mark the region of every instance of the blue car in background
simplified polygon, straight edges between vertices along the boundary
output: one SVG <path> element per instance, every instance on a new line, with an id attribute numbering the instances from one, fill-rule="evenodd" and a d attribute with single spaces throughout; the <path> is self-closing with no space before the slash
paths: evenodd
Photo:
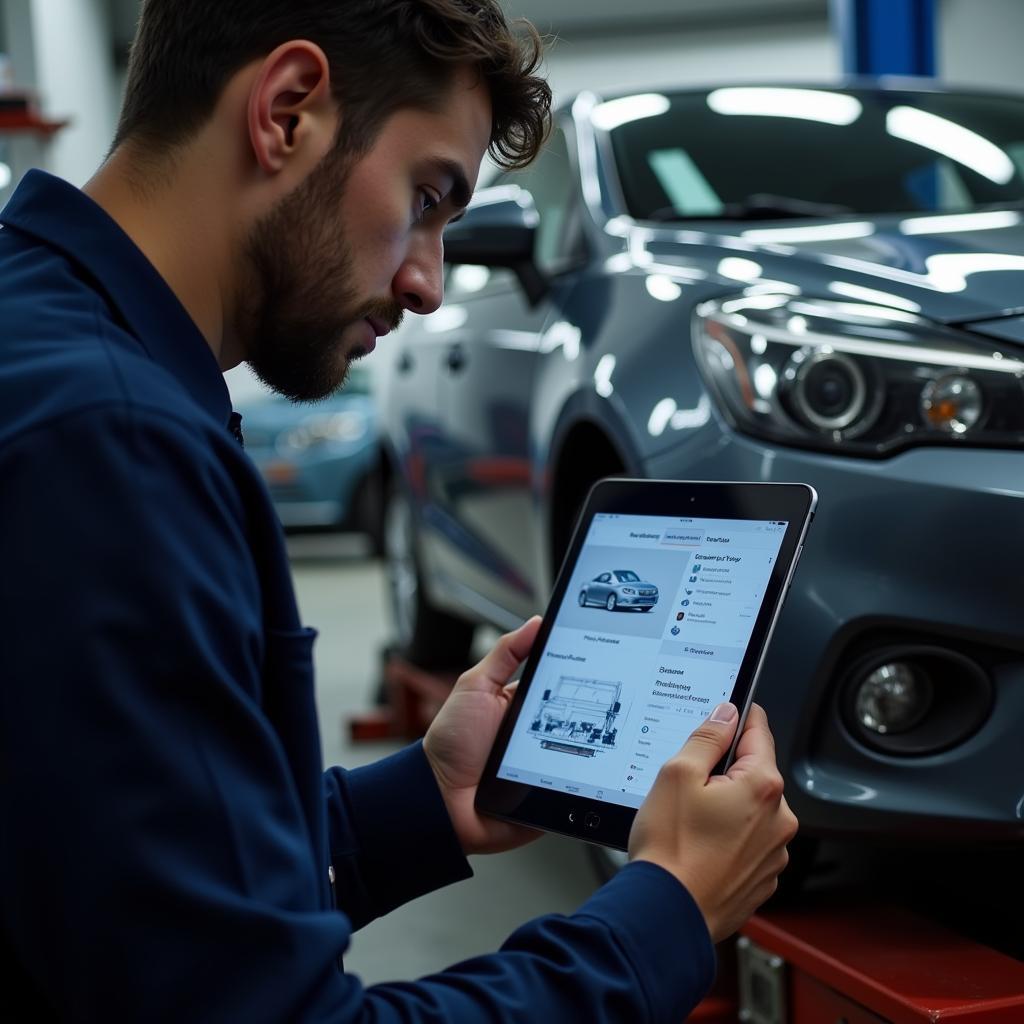
<path id="1" fill-rule="evenodd" d="M 297 404 L 268 390 L 243 366 L 225 375 L 235 408 L 241 415 L 246 449 L 265 479 L 285 529 L 312 528 L 364 531 L 379 551 L 382 497 L 377 413 L 368 371 L 362 367 L 353 367 L 343 392 L 316 404 Z"/>

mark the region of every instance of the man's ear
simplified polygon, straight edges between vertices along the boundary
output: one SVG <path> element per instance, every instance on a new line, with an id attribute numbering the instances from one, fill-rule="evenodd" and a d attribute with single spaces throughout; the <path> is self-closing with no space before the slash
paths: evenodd
<path id="1" fill-rule="evenodd" d="M 296 155 L 308 157 L 312 166 L 330 147 L 336 134 L 337 113 L 330 87 L 330 64 L 321 48 L 308 41 L 291 41 L 281 45 L 264 59 L 250 90 L 248 108 L 248 130 L 254 156 L 261 169 L 268 174 L 276 174 Z"/>

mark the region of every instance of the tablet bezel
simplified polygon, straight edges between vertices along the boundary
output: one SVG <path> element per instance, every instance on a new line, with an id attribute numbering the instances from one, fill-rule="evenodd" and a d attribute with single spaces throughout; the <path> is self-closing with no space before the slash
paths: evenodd
<path id="1" fill-rule="evenodd" d="M 788 525 L 730 699 L 741 711 L 741 725 L 749 709 L 760 668 L 816 506 L 817 495 L 809 485 L 794 483 L 746 483 L 655 481 L 643 479 L 611 478 L 596 483 L 584 504 L 539 631 L 510 708 L 501 725 L 478 788 L 475 804 L 480 812 L 509 821 L 624 850 L 637 809 L 631 807 L 499 778 L 497 772 L 544 650 L 594 516 L 601 513 L 718 519 L 785 521 Z M 736 742 L 716 770 L 724 770 L 733 755 L 738 734 Z"/>

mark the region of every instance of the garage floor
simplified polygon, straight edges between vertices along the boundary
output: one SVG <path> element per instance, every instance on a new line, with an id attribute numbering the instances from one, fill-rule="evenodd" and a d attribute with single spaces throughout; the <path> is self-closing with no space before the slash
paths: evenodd
<path id="1" fill-rule="evenodd" d="M 407 980 L 445 967 L 467 957 L 496 949 L 518 925 L 542 913 L 573 911 L 597 885 L 584 848 L 577 843 L 549 836 L 526 848 L 499 856 L 474 858 L 472 879 L 420 899 L 358 932 L 346 957 L 346 967 L 369 984 L 385 980 Z M 379 649 L 386 639 L 385 580 L 380 563 L 366 557 L 360 538 L 328 535 L 302 535 L 288 538 L 299 602 L 305 623 L 320 630 L 316 651 L 319 711 L 325 763 L 351 767 L 374 760 L 397 747 L 389 744 L 349 744 L 344 725 L 346 715 L 370 706 L 377 681 Z"/>

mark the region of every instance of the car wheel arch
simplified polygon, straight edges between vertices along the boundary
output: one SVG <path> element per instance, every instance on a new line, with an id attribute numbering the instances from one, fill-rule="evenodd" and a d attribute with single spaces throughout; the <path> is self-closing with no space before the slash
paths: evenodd
<path id="1" fill-rule="evenodd" d="M 548 580 L 552 585 L 569 545 L 576 516 L 591 487 L 601 478 L 613 475 L 642 475 L 639 461 L 629 442 L 625 427 L 605 410 L 604 415 L 596 416 L 589 411 L 573 413 L 567 409 L 552 436 L 548 459 L 541 463 L 542 505 L 544 510 L 543 549 L 540 553 Z"/>

